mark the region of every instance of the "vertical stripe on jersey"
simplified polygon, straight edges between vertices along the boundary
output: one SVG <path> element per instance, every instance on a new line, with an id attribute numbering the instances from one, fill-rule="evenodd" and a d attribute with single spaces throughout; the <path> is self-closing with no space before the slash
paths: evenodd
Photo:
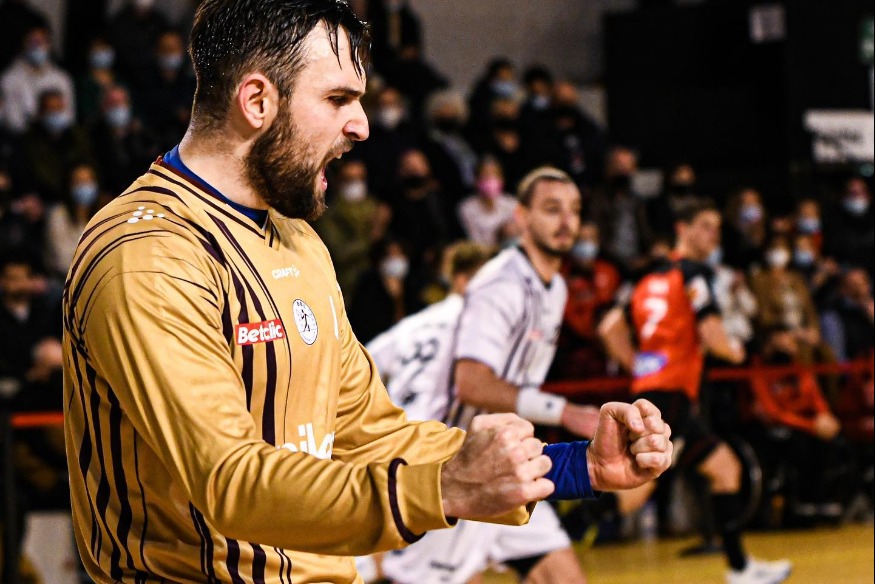
<path id="1" fill-rule="evenodd" d="M 264 550 L 260 545 L 253 543 L 249 543 L 253 551 L 252 572 L 253 584 L 265 584 L 265 579 L 266 555 Z"/>
<path id="2" fill-rule="evenodd" d="M 133 436 L 134 462 L 135 474 L 141 498 L 143 525 L 139 545 L 140 558 L 143 566 L 146 570 L 150 570 L 145 557 L 145 541 L 148 528 L 148 516 L 145 498 L 145 491 L 140 477 L 139 456 L 138 451 L 139 435 L 134 431 Z"/>
<path id="3" fill-rule="evenodd" d="M 86 407 L 85 384 L 82 374 L 80 360 L 77 350 L 73 350 L 73 362 L 76 375 L 80 402 L 85 429 L 83 433 L 80 445 L 78 458 L 82 481 L 88 498 L 91 517 L 91 527 L 90 552 L 96 560 L 99 556 L 98 541 L 100 541 L 95 509 L 87 479 L 88 472 L 93 454 L 93 446 L 90 431 L 91 425 Z"/>
<path id="4" fill-rule="evenodd" d="M 247 409 L 251 412 L 252 408 L 252 404 L 254 355 L 254 345 L 245 345 L 241 347 L 242 363 L 241 377 L 245 388 Z M 249 319 L 247 299 L 241 281 L 233 267 L 229 266 L 229 271 L 231 275 L 236 297 L 240 307 L 238 315 L 238 323 L 250 323 Z"/>
<path id="5" fill-rule="evenodd" d="M 226 539 L 228 547 L 227 562 L 227 568 L 233 584 L 247 584 L 240 575 L 239 570 L 241 552 L 239 542 L 233 539 Z"/>
<path id="6" fill-rule="evenodd" d="M 209 528 L 201 512 L 191 503 L 189 503 L 189 508 L 195 529 L 201 539 L 201 572 L 209 577 L 209 582 L 216 582 L 216 577 L 214 567 L 214 545 Z"/>

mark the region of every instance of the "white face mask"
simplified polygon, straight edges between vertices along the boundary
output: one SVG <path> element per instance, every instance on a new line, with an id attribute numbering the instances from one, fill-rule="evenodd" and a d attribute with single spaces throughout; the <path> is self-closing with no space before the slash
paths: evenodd
<path id="1" fill-rule="evenodd" d="M 786 268 L 791 259 L 791 255 L 789 251 L 783 248 L 774 248 L 776 249 L 769 250 L 766 255 L 766 260 L 769 266 L 781 269 Z"/>
<path id="2" fill-rule="evenodd" d="M 722 264 L 723 260 L 724 253 L 722 247 L 716 247 L 711 253 L 706 261 L 707 264 L 712 267 L 715 268 Z"/>
<path id="3" fill-rule="evenodd" d="M 382 275 L 389 278 L 404 279 L 409 271 L 409 264 L 407 258 L 397 256 L 387 258 L 381 263 L 380 270 Z"/>
<path id="4" fill-rule="evenodd" d="M 392 130 L 396 129 L 403 119 L 405 115 L 404 109 L 400 107 L 392 106 L 380 108 L 378 115 L 378 120 L 381 126 L 388 130 Z"/>
<path id="5" fill-rule="evenodd" d="M 341 197 L 348 202 L 359 202 L 365 199 L 367 195 L 367 185 L 365 181 L 361 180 L 354 180 L 343 185 L 340 190 Z"/>

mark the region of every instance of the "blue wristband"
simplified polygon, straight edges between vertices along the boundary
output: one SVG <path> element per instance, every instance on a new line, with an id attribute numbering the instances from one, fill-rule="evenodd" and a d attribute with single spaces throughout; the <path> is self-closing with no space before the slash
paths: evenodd
<path id="1" fill-rule="evenodd" d="M 544 476 L 555 484 L 555 491 L 547 500 L 563 500 L 594 499 L 598 497 L 598 493 L 591 486 L 588 470 L 586 451 L 590 443 L 588 440 L 576 442 L 551 444 L 545 447 L 543 453 L 552 460 L 553 465 L 551 470 Z"/>

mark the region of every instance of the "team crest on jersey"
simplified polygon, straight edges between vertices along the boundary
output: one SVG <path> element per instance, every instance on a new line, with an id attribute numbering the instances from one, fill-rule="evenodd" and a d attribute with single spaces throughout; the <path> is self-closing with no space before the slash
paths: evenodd
<path id="1" fill-rule="evenodd" d="M 314 314 L 311 308 L 302 300 L 296 299 L 293 304 L 293 310 L 295 323 L 303 341 L 308 345 L 313 345 L 318 337 L 318 325 Z"/>
<path id="2" fill-rule="evenodd" d="M 638 353 L 635 357 L 633 368 L 633 377 L 640 378 L 657 373 L 665 368 L 668 362 L 667 356 L 661 353 L 654 352 Z"/>

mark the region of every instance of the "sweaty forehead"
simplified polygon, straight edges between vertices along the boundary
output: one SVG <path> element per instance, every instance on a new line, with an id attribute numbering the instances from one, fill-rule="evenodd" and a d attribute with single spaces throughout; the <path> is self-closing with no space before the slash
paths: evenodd
<path id="1" fill-rule="evenodd" d="M 321 23 L 312 30 L 304 40 L 304 66 L 301 72 L 302 76 L 311 77 L 310 82 L 342 83 L 347 85 L 364 86 L 364 78 L 360 78 L 351 57 L 349 39 L 345 29 L 341 28 L 337 30 L 337 52 L 335 52 L 327 25 Z"/>

